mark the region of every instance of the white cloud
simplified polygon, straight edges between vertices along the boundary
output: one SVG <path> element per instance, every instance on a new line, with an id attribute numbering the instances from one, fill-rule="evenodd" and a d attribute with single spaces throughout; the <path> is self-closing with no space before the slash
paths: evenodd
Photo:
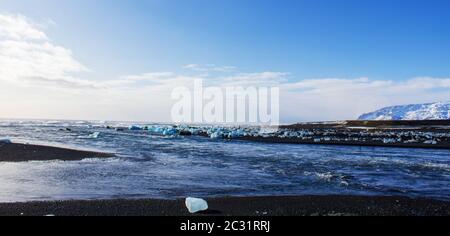
<path id="1" fill-rule="evenodd" d="M 69 49 L 53 44 L 45 33 L 39 29 L 37 25 L 33 23 L 28 19 L 20 15 L 0 15 L 0 80 L 23 85 L 32 85 L 35 83 L 44 83 L 47 85 L 51 85 L 67 87 L 81 87 L 94 86 L 94 83 L 74 77 L 72 73 L 84 72 L 88 71 L 86 67 L 76 60 Z"/>
<path id="2" fill-rule="evenodd" d="M 138 91 L 139 97 L 143 100 L 151 100 L 153 95 L 158 94 L 156 103 L 167 105 L 157 112 L 166 114 L 166 120 L 170 120 L 169 113 L 171 106 L 170 95 L 173 88 L 180 86 L 191 88 L 195 79 L 202 79 L 205 86 L 217 86 L 221 87 L 236 86 L 246 87 L 251 86 L 280 86 L 281 116 L 282 121 L 287 122 L 326 120 L 356 119 L 361 114 L 386 106 L 403 104 L 431 102 L 448 100 L 450 96 L 450 78 L 415 78 L 403 81 L 377 80 L 372 80 L 368 78 L 344 79 L 339 78 L 319 79 L 308 79 L 290 83 L 287 78 L 292 76 L 288 73 L 274 72 L 248 73 L 237 73 L 226 76 L 207 76 L 203 75 L 193 76 L 167 72 L 165 73 L 150 73 L 124 77 L 136 81 L 132 86 L 140 85 L 130 92 L 130 97 Z M 152 104 L 146 104 L 147 107 L 152 107 Z M 136 103 L 141 103 L 137 98 Z"/>
<path id="3" fill-rule="evenodd" d="M 184 69 L 199 72 L 233 72 L 237 70 L 237 68 L 233 66 L 218 66 L 214 64 L 198 65 L 200 64 L 189 64 L 182 67 Z"/>
<path id="4" fill-rule="evenodd" d="M 46 40 L 47 38 L 46 34 L 38 29 L 36 24 L 31 23 L 26 17 L 19 15 L 0 15 L 0 37 L 15 40 Z"/>

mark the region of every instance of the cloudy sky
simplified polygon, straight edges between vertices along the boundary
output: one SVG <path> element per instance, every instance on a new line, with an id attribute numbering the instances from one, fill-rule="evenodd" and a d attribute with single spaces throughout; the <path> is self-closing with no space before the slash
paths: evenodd
<path id="1" fill-rule="evenodd" d="M 443 101 L 450 100 L 450 30 L 449 1 L 441 0 L 392 1 L 382 0 L 304 1 L 246 0 L 138 0 L 131 1 L 111 0 L 15 0 L 0 2 L 0 118 L 35 118 L 149 121 L 170 121 L 171 91 L 178 86 L 191 86 L 194 79 L 204 79 L 206 85 L 231 85 L 254 86 L 278 85 L 281 89 L 281 118 L 282 122 L 352 119 L 365 112 L 390 105 Z"/>

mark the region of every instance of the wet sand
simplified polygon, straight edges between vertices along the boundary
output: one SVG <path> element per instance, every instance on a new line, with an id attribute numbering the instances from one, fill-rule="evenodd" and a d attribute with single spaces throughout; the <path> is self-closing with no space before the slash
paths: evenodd
<path id="1" fill-rule="evenodd" d="M 413 199 L 402 197 L 372 197 L 350 196 L 298 196 L 296 197 L 261 197 L 221 198 L 207 199 L 210 207 L 208 211 L 196 214 L 189 214 L 184 204 L 184 200 L 157 200 L 153 199 L 135 200 L 104 200 L 82 201 L 65 201 L 18 203 L 6 203 L 0 204 L 0 216 L 43 216 L 47 215 L 64 216 L 450 216 L 450 201 L 442 201 L 426 199 Z"/>
<path id="2" fill-rule="evenodd" d="M 88 158 L 108 158 L 115 156 L 112 154 L 87 151 L 75 150 L 63 148 L 51 147 L 45 146 L 24 144 L 8 143 L 0 143 L 0 162 L 14 162 L 37 161 L 45 161 L 54 160 L 73 161 L 82 160 Z"/>

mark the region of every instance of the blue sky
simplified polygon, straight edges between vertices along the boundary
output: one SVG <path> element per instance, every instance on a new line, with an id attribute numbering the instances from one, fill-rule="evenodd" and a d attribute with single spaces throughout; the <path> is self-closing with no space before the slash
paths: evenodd
<path id="1" fill-rule="evenodd" d="M 350 77 L 364 76 L 381 79 L 405 79 L 417 76 L 430 76 L 441 77 L 450 75 L 450 24 L 450 1 L 400 0 L 369 0 L 315 1 L 225 0 L 149 0 L 145 1 L 99 0 L 64 1 L 54 0 L 20 0 L 16 1 L 1 1 L 0 8 L 2 12 L 18 12 L 36 20 L 50 19 L 57 24 L 47 31 L 51 38 L 76 52 L 77 58 L 92 67 L 100 74 L 109 75 L 150 70 L 170 70 L 189 63 L 205 64 L 232 65 L 248 71 L 267 70 L 292 72 L 297 78 Z"/>
<path id="2" fill-rule="evenodd" d="M 183 73 L 182 66 L 190 64 L 228 66 L 237 67 L 240 73 L 273 72 L 290 73 L 286 78 L 290 84 L 310 79 L 340 78 L 344 80 L 348 79 L 369 78 L 374 81 L 391 81 L 398 83 L 420 77 L 444 80 L 450 76 L 450 1 L 446 0 L 338 0 L 310 0 L 139 0 L 129 1 L 117 0 L 18 0 L 0 2 L 0 14 L 19 14 L 35 24 L 46 34 L 50 43 L 69 49 L 76 60 L 85 66 L 87 70 L 77 72 L 82 79 L 93 81 L 106 81 L 127 75 L 136 75 L 152 72 L 166 72 Z M 381 106 L 399 103 L 428 102 L 446 97 L 447 93 L 436 97 L 428 97 L 430 92 L 414 98 L 412 93 L 396 100 L 374 101 L 367 108 L 349 112 L 348 117 L 340 116 L 336 118 L 349 118 L 357 113 Z M 437 86 L 437 90 L 448 92 L 449 87 Z M 330 116 L 317 116 L 317 119 L 334 119 Z M 302 119 L 303 115 L 297 114 L 291 119 Z M 59 117 L 58 113 L 47 112 L 53 117 Z M 309 116 L 303 119 L 316 119 Z M 28 117 L 34 114 L 22 114 Z"/>

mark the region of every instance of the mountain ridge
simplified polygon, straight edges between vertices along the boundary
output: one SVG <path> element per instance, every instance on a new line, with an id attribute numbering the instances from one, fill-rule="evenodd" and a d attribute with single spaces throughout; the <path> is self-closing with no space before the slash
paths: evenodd
<path id="1" fill-rule="evenodd" d="M 448 102 L 440 102 L 420 104 L 414 104 L 393 106 L 387 107 L 368 113 L 361 115 L 357 120 L 450 120 L 450 101 Z"/>

